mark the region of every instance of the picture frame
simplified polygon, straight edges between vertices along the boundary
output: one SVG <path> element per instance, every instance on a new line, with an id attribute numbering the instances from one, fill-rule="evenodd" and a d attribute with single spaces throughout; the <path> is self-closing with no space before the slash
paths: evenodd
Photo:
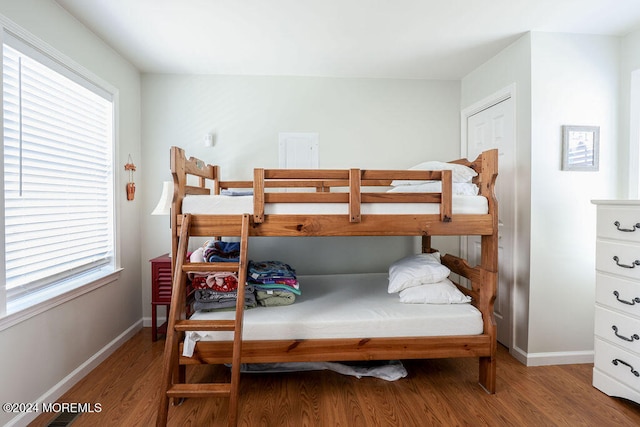
<path id="1" fill-rule="evenodd" d="M 562 171 L 599 171 L 599 140 L 600 126 L 583 126 L 563 125 L 563 144 Z"/>

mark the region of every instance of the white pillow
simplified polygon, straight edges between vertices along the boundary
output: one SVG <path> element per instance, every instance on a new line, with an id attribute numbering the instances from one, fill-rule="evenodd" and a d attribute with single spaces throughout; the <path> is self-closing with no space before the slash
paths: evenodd
<path id="1" fill-rule="evenodd" d="M 448 304 L 467 303 L 471 301 L 471 298 L 463 293 L 447 278 L 442 281 L 434 284 L 428 284 L 409 288 L 402 290 L 399 294 L 400 301 L 403 303 L 438 304 Z"/>
<path id="2" fill-rule="evenodd" d="M 473 177 L 477 176 L 477 172 L 471 168 L 464 165 L 435 161 L 428 161 L 412 167 L 408 170 L 422 170 L 429 171 L 452 170 L 452 182 L 466 183 L 471 181 Z M 429 181 L 411 180 L 393 180 L 391 184 L 392 186 L 424 184 Z"/>
<path id="3" fill-rule="evenodd" d="M 428 181 L 423 184 L 413 185 L 409 185 L 395 186 L 387 192 L 405 192 L 409 193 L 414 192 L 433 192 L 437 193 L 442 191 L 442 181 Z M 479 190 L 477 185 L 472 183 L 452 183 L 452 195 L 459 195 L 474 196 L 478 195 Z"/>
<path id="4" fill-rule="evenodd" d="M 407 288 L 427 284 L 437 283 L 443 280 L 449 276 L 450 270 L 445 266 L 440 263 L 440 253 L 436 253 L 411 255 L 396 261 L 389 267 L 389 276 L 388 293 L 395 293 Z"/>

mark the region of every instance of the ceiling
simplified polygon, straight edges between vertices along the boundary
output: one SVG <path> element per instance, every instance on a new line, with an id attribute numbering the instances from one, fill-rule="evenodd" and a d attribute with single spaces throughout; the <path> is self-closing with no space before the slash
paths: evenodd
<path id="1" fill-rule="evenodd" d="M 556 32 L 622 36 L 640 27 L 640 0 L 298 0 L 55 0 L 59 4 L 144 73 L 325 76 L 338 77 L 446 79 L 458 80 L 528 31 Z"/>

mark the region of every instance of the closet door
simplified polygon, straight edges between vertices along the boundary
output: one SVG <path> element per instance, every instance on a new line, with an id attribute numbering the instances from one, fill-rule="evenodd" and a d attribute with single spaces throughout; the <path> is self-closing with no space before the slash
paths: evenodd
<path id="1" fill-rule="evenodd" d="M 497 148 L 499 152 L 498 164 L 499 168 L 499 173 L 496 185 L 496 195 L 498 200 L 499 216 L 499 228 L 498 232 L 499 242 L 499 278 L 497 296 L 495 303 L 495 314 L 498 332 L 498 341 L 510 348 L 512 333 L 512 300 L 511 293 L 514 281 L 514 268 L 515 202 L 515 110 L 513 98 L 508 98 L 472 115 L 467 118 L 467 159 L 474 159 L 483 151 L 490 149 Z M 470 236 L 467 240 L 467 256 L 473 265 L 480 262 L 480 237 Z"/>

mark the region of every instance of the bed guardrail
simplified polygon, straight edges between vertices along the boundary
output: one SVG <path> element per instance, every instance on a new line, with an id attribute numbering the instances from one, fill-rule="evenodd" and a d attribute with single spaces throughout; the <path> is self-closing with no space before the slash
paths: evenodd
<path id="1" fill-rule="evenodd" d="M 404 171 L 382 170 L 361 170 L 356 168 L 347 170 L 329 170 L 271 169 L 255 168 L 254 173 L 254 223 L 264 223 L 265 204 L 272 203 L 349 203 L 349 221 L 356 223 L 361 221 L 361 203 L 439 203 L 441 221 L 450 223 L 452 216 L 452 174 L 450 170 L 438 171 Z M 403 180 L 442 181 L 442 191 L 427 193 L 390 193 L 378 191 L 363 191 L 363 188 L 388 187 L 395 179 Z M 267 192 L 267 188 L 272 189 L 278 188 L 289 190 L 286 192 Z M 330 191 L 333 189 L 343 189 L 343 191 Z M 310 189 L 316 190 L 311 192 L 304 192 Z"/>

